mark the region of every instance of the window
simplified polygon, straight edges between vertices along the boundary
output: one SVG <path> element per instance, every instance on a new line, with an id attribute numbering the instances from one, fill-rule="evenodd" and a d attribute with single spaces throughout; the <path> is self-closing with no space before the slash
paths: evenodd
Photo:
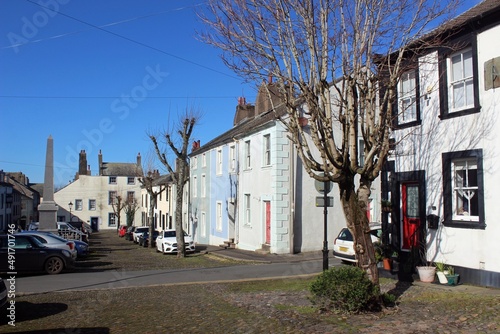
<path id="1" fill-rule="evenodd" d="M 220 149 L 218 149 L 216 153 L 216 173 L 218 174 L 222 174 L 222 150 Z"/>
<path id="2" fill-rule="evenodd" d="M 135 184 L 135 177 L 128 177 L 127 180 L 127 184 L 131 185 Z"/>
<path id="3" fill-rule="evenodd" d="M 206 167 L 206 153 L 203 153 L 202 156 L 202 167 Z"/>
<path id="4" fill-rule="evenodd" d="M 449 61 L 450 91 L 450 108 L 452 111 L 456 111 L 474 106 L 473 95 L 473 81 L 472 58 L 472 50 L 463 51 L 450 56 Z"/>
<path id="5" fill-rule="evenodd" d="M 89 205 L 88 203 L 89 210 L 94 211 L 96 210 L 96 200 L 94 199 L 89 199 Z"/>
<path id="6" fill-rule="evenodd" d="M 231 172 L 234 172 L 236 169 L 236 162 L 235 151 L 235 147 L 233 144 L 229 149 L 229 167 Z"/>
<path id="7" fill-rule="evenodd" d="M 193 176 L 192 189 L 192 195 L 195 199 L 197 196 L 197 176 Z"/>
<path id="8" fill-rule="evenodd" d="M 418 93 L 417 71 L 410 71 L 403 74 L 400 78 L 398 85 L 398 125 L 409 125 L 407 124 L 419 121 L 419 104 L 417 99 Z"/>
<path id="9" fill-rule="evenodd" d="M 444 211 L 445 219 L 443 224 L 447 226 L 467 228 L 485 228 L 484 217 L 484 193 L 482 155 L 482 150 L 470 150 L 457 152 L 443 153 L 443 169 Z"/>
<path id="10" fill-rule="evenodd" d="M 109 179 L 109 184 L 116 184 L 117 182 L 117 177 L 115 176 L 110 176 Z"/>
<path id="11" fill-rule="evenodd" d="M 250 194 L 245 194 L 244 196 L 244 200 L 245 218 L 245 225 L 251 225 L 251 203 L 251 199 Z"/>
<path id="12" fill-rule="evenodd" d="M 111 205 L 115 203 L 116 202 L 117 192 L 115 191 L 109 191 L 108 200 L 108 204 Z"/>
<path id="13" fill-rule="evenodd" d="M 441 102 L 441 118 L 449 118 L 480 112 L 479 99 L 478 69 L 477 60 L 477 51 L 475 38 L 471 38 L 469 47 L 454 53 L 440 55 L 442 60 L 439 64 L 441 73 L 446 73 L 441 78 L 440 86 Z"/>
<path id="14" fill-rule="evenodd" d="M 198 165 L 197 156 L 195 156 L 194 158 L 193 156 L 192 163 L 192 168 L 193 170 L 197 169 L 197 163 Z"/>
<path id="15" fill-rule="evenodd" d="M 108 226 L 111 227 L 115 227 L 116 225 L 116 217 L 115 213 L 110 212 L 109 214 L 108 212 Z"/>
<path id="16" fill-rule="evenodd" d="M 266 134 L 268 135 L 264 135 L 263 139 L 264 141 L 264 145 L 263 149 L 264 153 L 263 162 L 264 162 L 264 166 L 268 166 L 271 165 L 271 141 L 270 134 Z"/>
<path id="17" fill-rule="evenodd" d="M 250 140 L 246 141 L 245 142 L 245 169 L 250 169 L 251 167 L 251 151 Z"/>
<path id="18" fill-rule="evenodd" d="M 206 237 L 206 216 L 205 212 L 201 212 L 200 221 L 201 235 L 202 237 Z"/>
<path id="19" fill-rule="evenodd" d="M 83 209 L 83 204 L 81 199 L 75 199 L 75 211 L 82 211 Z"/>
<path id="20" fill-rule="evenodd" d="M 206 177 L 204 173 L 201 177 L 201 197 L 206 197 Z"/>
<path id="21" fill-rule="evenodd" d="M 217 231 L 222 231 L 222 204 L 221 202 L 217 202 L 216 205 L 216 227 Z"/>
<path id="22" fill-rule="evenodd" d="M 135 199 L 135 193 L 134 191 L 131 191 L 127 192 L 127 202 L 129 203 L 133 203 Z"/>

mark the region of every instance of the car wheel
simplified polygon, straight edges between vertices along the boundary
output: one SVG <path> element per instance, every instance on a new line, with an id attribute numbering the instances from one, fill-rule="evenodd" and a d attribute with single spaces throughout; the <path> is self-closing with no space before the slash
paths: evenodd
<path id="1" fill-rule="evenodd" d="M 50 257 L 45 263 L 45 272 L 48 274 L 58 274 L 62 271 L 64 267 L 64 263 L 63 260 L 58 257 Z"/>

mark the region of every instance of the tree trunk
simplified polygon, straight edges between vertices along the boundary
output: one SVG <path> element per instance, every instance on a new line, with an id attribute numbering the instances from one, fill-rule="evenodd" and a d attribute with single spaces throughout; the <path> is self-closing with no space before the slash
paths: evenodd
<path id="1" fill-rule="evenodd" d="M 153 246 L 153 242 L 154 222 L 154 209 L 156 206 L 156 201 L 157 203 L 156 196 L 151 196 L 150 194 L 150 201 L 149 220 L 149 240 L 148 247 L 152 248 Z"/>
<path id="2" fill-rule="evenodd" d="M 185 244 L 183 227 L 182 220 L 183 195 L 183 186 L 177 185 L 176 190 L 176 201 L 175 222 L 176 228 L 177 250 L 177 258 L 181 258 L 185 257 Z"/>
<path id="3" fill-rule="evenodd" d="M 369 197 L 371 193 L 370 187 L 371 181 L 361 179 L 357 194 L 354 190 L 354 182 L 339 182 L 340 194 L 347 225 L 353 236 L 354 245 L 358 261 L 357 265 L 367 273 L 368 277 L 374 284 L 379 285 L 379 277 L 375 257 L 375 253 L 371 237 L 369 222 L 367 215 L 367 205 Z"/>

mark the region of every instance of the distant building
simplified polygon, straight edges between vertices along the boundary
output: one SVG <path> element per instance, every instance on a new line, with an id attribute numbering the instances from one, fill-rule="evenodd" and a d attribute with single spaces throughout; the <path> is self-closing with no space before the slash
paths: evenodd
<path id="1" fill-rule="evenodd" d="M 30 186 L 29 180 L 22 172 L 8 172 L 0 171 L 0 230 L 5 230 L 9 224 L 14 223 L 17 228 L 25 229 L 27 223 L 38 221 L 38 216 L 37 207 L 40 202 L 40 194 Z"/>
<path id="2" fill-rule="evenodd" d="M 54 200 L 58 205 L 57 220 L 68 222 L 87 222 L 94 230 L 109 229 L 116 229 L 119 221 L 123 225 L 127 224 L 125 213 L 122 209 L 119 220 L 113 205 L 119 197 L 123 201 L 134 198 L 140 205 L 141 199 L 141 185 L 138 179 L 143 175 L 140 153 L 137 157 L 137 161 L 133 163 L 104 162 L 101 151 L 98 156 L 98 175 L 91 175 L 90 168 L 87 164 L 86 152 L 82 150 L 79 156 L 79 170 L 74 181 L 61 189 L 54 194 Z M 141 225 L 141 209 L 135 212 L 133 225 Z"/>

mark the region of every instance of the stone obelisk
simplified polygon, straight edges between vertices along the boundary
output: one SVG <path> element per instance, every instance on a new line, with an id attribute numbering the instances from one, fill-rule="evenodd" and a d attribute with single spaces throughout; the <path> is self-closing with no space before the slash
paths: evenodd
<path id="1" fill-rule="evenodd" d="M 38 205 L 39 217 L 39 230 L 53 230 L 57 228 L 56 224 L 58 207 L 54 200 L 54 176 L 53 165 L 54 167 L 53 158 L 53 139 L 51 135 L 48 138 L 47 143 L 45 167 L 44 181 L 43 196 L 42 202 Z"/>

